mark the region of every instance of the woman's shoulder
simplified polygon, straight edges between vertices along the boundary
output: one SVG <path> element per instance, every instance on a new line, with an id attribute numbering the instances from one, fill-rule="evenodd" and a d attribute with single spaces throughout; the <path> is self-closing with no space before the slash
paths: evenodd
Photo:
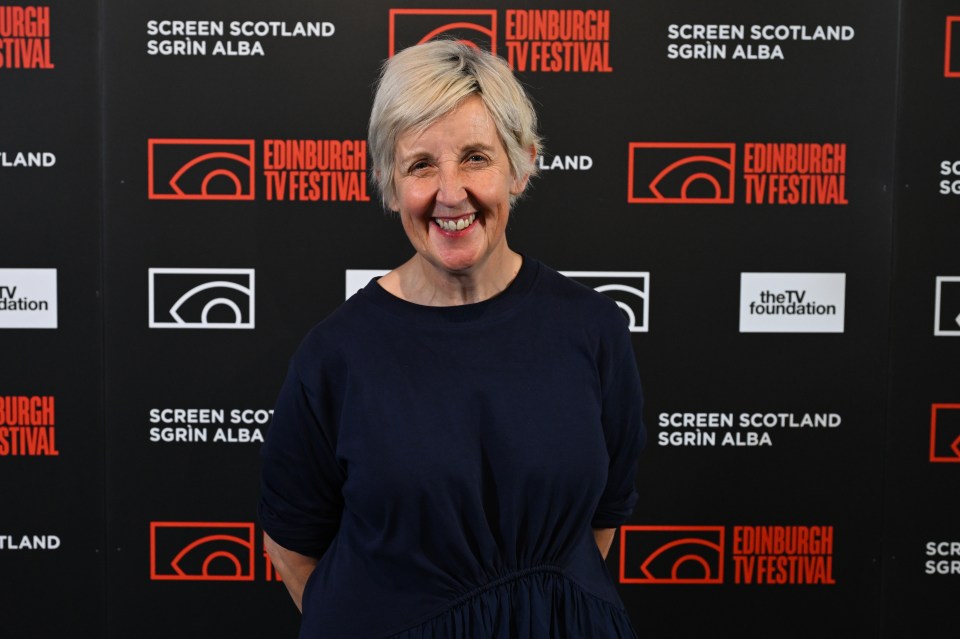
<path id="1" fill-rule="evenodd" d="M 371 313 L 369 301 L 365 299 L 364 290 L 362 289 L 346 300 L 326 317 L 313 326 L 302 339 L 294 356 L 298 361 L 311 360 L 323 360 L 341 355 L 345 346 L 358 341 L 362 343 L 364 335 L 369 335 L 371 330 L 375 330 L 379 314 Z M 377 285 L 374 279 L 367 287 Z"/>
<path id="2" fill-rule="evenodd" d="M 609 296 L 568 276 L 541 262 L 539 266 L 540 275 L 537 288 L 543 304 L 556 304 L 558 312 L 571 313 L 579 317 L 614 327 L 618 327 L 624 323 L 625 319 L 617 303 Z"/>

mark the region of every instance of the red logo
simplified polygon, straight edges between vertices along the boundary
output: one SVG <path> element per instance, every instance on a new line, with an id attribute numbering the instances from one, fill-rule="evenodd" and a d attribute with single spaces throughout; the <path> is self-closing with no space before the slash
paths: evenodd
<path id="1" fill-rule="evenodd" d="M 946 19 L 946 28 L 945 51 L 944 76 L 948 78 L 955 78 L 960 77 L 960 53 L 955 54 L 953 50 L 953 44 L 955 40 L 960 40 L 960 16 L 948 16 Z M 960 44 L 959 42 L 956 49 L 960 50 Z"/>
<path id="2" fill-rule="evenodd" d="M 621 526 L 620 572 L 620 582 L 628 584 L 723 584 L 725 529 L 721 526 Z"/>
<path id="3" fill-rule="evenodd" d="M 495 10 L 477 9 L 389 9 L 389 53 L 390 57 L 404 48 L 439 38 L 452 38 L 469 45 L 497 54 L 497 14 Z"/>
<path id="4" fill-rule="evenodd" d="M 960 463 L 960 404 L 933 404 L 931 411 L 931 425 L 930 462 Z"/>
<path id="5" fill-rule="evenodd" d="M 151 522 L 150 529 L 150 580 L 188 581 L 254 581 L 255 536 L 254 523 L 194 522 Z"/>
<path id="6" fill-rule="evenodd" d="M 148 199 L 169 200 L 254 200 L 255 150 L 254 140 L 244 139 L 148 139 Z"/>
<path id="7" fill-rule="evenodd" d="M 735 202 L 737 149 L 734 143 L 697 143 L 631 142 L 629 146 L 628 169 L 628 202 L 646 204 L 730 204 Z M 742 145 L 742 192 L 745 205 L 846 205 L 846 171 L 847 145 L 842 143 L 751 142 Z"/>
<path id="8" fill-rule="evenodd" d="M 13 456 L 58 456 L 59 452 L 56 446 L 55 396 L 0 396 L 0 457 Z"/>
<path id="9" fill-rule="evenodd" d="M 629 144 L 628 203 L 681 204 L 731 204 L 734 200 L 734 171 L 736 151 L 734 143 L 683 143 L 633 142 Z"/>
<path id="10" fill-rule="evenodd" d="M 836 585 L 833 570 L 834 526 L 816 525 L 761 525 L 741 526 L 731 526 L 729 556 L 732 560 L 732 583 L 757 586 Z M 621 553 L 620 582 L 627 584 L 724 584 L 726 527 L 716 526 L 622 526 L 621 531 Z"/>
<path id="11" fill-rule="evenodd" d="M 2 6 L 0 10 L 0 69 L 51 69 L 56 68 L 51 58 L 50 8 L 46 6 Z"/>

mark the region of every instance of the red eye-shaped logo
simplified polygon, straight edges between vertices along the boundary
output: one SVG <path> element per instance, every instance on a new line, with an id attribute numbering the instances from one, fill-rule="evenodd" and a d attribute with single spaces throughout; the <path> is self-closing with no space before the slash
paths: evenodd
<path id="1" fill-rule="evenodd" d="M 150 526 L 151 580 L 190 581 L 252 581 L 254 577 L 254 523 L 188 522 L 152 522 Z"/>
<path id="2" fill-rule="evenodd" d="M 931 427 L 930 462 L 960 463 L 960 404 L 933 404 L 931 411 Z"/>
<path id="3" fill-rule="evenodd" d="M 724 527 L 710 526 L 622 526 L 621 530 L 620 583 L 637 584 L 722 584 L 724 563 L 723 559 L 724 537 Z"/>
<path id="4" fill-rule="evenodd" d="M 675 143 L 635 142 L 629 144 L 628 173 L 628 203 L 678 204 L 729 204 L 734 202 L 735 145 L 731 143 Z"/>
<path id="5" fill-rule="evenodd" d="M 960 16 L 947 16 L 946 22 L 945 57 L 944 76 L 948 78 L 955 78 L 960 77 Z"/>
<path id="6" fill-rule="evenodd" d="M 389 13 L 389 53 L 390 57 L 404 48 L 439 38 L 454 39 L 474 47 L 497 54 L 497 15 L 495 10 L 475 9 L 391 9 Z"/>
<path id="7" fill-rule="evenodd" d="M 149 139 L 148 144 L 148 199 L 174 200 L 254 200 L 255 151 L 253 140 L 205 139 Z"/>

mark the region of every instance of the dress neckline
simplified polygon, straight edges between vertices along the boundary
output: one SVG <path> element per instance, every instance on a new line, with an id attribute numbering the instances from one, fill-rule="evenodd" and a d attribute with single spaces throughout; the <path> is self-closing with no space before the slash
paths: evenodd
<path id="1" fill-rule="evenodd" d="M 498 318 L 511 313 L 528 294 L 539 274 L 540 266 L 539 262 L 521 254 L 522 260 L 521 266 L 516 276 L 504 290 L 490 298 L 476 303 L 448 306 L 430 306 L 413 303 L 395 296 L 378 284 L 379 277 L 371 280 L 358 294 L 381 309 L 399 318 L 414 322 L 440 325 L 487 321 Z"/>

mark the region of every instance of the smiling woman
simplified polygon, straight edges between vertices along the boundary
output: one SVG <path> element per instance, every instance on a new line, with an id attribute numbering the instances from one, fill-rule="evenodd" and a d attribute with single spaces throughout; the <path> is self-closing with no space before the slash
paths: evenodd
<path id="1" fill-rule="evenodd" d="M 421 131 L 409 131 L 398 138 L 392 194 L 388 196 L 390 208 L 398 211 L 406 234 L 417 253 L 409 262 L 384 277 L 380 283 L 387 291 L 403 299 L 422 304 L 447 305 L 480 301 L 499 293 L 515 277 L 521 262 L 520 256 L 508 248 L 505 236 L 511 197 L 522 193 L 528 178 L 515 176 L 493 121 L 478 95 L 466 98 L 451 112 Z"/>
<path id="2" fill-rule="evenodd" d="M 534 172 L 539 143 L 531 103 L 504 60 L 462 44 L 443 40 L 408 48 L 386 63 L 372 110 L 369 141 L 375 179 L 386 207 L 396 212 L 415 253 L 404 264 L 368 284 L 310 332 L 291 362 L 262 454 L 264 460 L 260 516 L 269 555 L 302 613 L 301 638 L 490 639 L 628 638 L 636 636 L 603 561 L 618 527 L 634 508 L 636 461 L 643 439 L 640 385 L 628 329 L 614 301 L 511 249 L 505 236 L 510 210 Z"/>

